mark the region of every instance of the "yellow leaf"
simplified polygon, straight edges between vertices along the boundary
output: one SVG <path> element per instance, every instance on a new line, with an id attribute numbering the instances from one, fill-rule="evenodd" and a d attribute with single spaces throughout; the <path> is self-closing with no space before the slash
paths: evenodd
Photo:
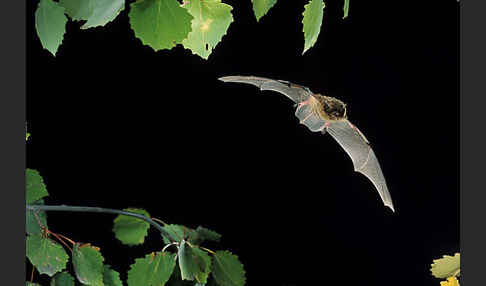
<path id="1" fill-rule="evenodd" d="M 441 281 L 440 284 L 442 286 L 459 286 L 459 283 L 456 277 L 452 276 L 454 277 L 450 277 L 446 280 L 448 281 Z"/>

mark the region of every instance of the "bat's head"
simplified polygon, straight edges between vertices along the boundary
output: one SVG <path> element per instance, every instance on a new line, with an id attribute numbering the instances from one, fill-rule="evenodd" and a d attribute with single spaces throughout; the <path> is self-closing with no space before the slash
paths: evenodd
<path id="1" fill-rule="evenodd" d="M 320 100 L 322 107 L 322 115 L 325 119 L 335 121 L 346 119 L 346 104 L 340 100 L 332 97 L 325 96 L 321 96 Z"/>

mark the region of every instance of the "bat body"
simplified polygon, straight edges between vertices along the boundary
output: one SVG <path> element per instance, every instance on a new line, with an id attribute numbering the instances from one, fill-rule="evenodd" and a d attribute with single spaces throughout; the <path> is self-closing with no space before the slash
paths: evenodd
<path id="1" fill-rule="evenodd" d="M 363 174 L 371 181 L 377 190 L 385 206 L 387 206 L 394 212 L 394 209 L 390 194 L 387 187 L 385 179 L 377 159 L 366 137 L 362 134 L 360 130 L 347 120 L 346 111 L 346 105 L 341 101 L 335 98 L 313 93 L 306 87 L 283 81 L 251 76 L 226 76 L 218 79 L 225 82 L 234 82 L 251 84 L 256 86 L 263 90 L 270 90 L 280 92 L 296 103 L 297 107 L 295 113 L 301 124 L 307 126 L 311 131 L 316 132 L 329 133 L 340 145 L 344 149 L 351 159 L 353 163 L 355 171 Z"/>

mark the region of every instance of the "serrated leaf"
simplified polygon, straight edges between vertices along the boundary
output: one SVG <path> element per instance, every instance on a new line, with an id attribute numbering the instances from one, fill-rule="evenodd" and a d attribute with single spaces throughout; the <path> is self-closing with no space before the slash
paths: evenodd
<path id="1" fill-rule="evenodd" d="M 68 16 L 73 20 L 78 21 L 83 20 L 87 20 L 92 13 L 93 13 L 95 2 L 92 0 L 60 0 L 59 5 L 65 8 L 65 11 Z"/>
<path id="2" fill-rule="evenodd" d="M 193 229 L 186 227 L 182 225 L 172 224 L 162 227 L 179 243 L 184 239 L 191 242 L 196 239 L 197 235 L 198 235 L 196 231 Z M 164 243 L 169 244 L 170 242 L 167 238 L 163 237 Z"/>
<path id="3" fill-rule="evenodd" d="M 212 271 L 212 275 L 217 284 L 221 286 L 241 286 L 245 285 L 246 281 L 245 272 L 243 266 L 239 260 L 237 256 L 228 251 L 217 251 L 213 256 Z"/>
<path id="4" fill-rule="evenodd" d="M 211 258 L 206 251 L 203 250 L 199 248 L 192 248 L 192 249 L 194 256 L 193 258 L 200 271 L 200 272 L 197 273 L 196 278 L 195 276 L 196 280 L 199 284 L 206 284 L 208 279 L 208 277 L 211 271 Z"/>
<path id="5" fill-rule="evenodd" d="M 64 14 L 65 9 L 58 4 L 58 3 L 51 0 L 40 0 L 37 9 L 35 13 L 35 24 L 36 30 L 43 47 L 55 55 L 59 47 L 62 42 L 66 29 L 65 29 L 67 18 Z"/>
<path id="6" fill-rule="evenodd" d="M 207 283 L 207 278 L 210 272 L 211 259 L 206 252 L 198 248 L 194 248 L 189 245 L 183 240 L 180 245 L 178 253 L 179 261 L 179 266 L 182 280 L 195 280 L 199 283 Z"/>
<path id="7" fill-rule="evenodd" d="M 131 28 L 134 30 L 136 36 L 141 40 L 143 44 L 148 45 L 156 51 L 163 49 L 170 49 L 177 44 L 182 42 L 188 35 L 191 30 L 191 20 L 194 18 L 175 0 L 139 0 L 129 6 L 131 7 L 129 14 Z"/>
<path id="8" fill-rule="evenodd" d="M 42 233 L 42 229 L 41 225 L 47 228 L 47 216 L 45 212 L 44 211 L 40 211 L 26 210 L 26 233 L 31 234 L 40 234 Z M 44 201 L 42 199 L 33 203 L 31 204 L 33 205 L 43 205 Z"/>
<path id="9" fill-rule="evenodd" d="M 431 269 L 432 275 L 438 278 L 445 278 L 459 275 L 460 271 L 460 253 L 455 253 L 455 256 L 444 255 L 443 258 L 433 260 L 433 264 L 431 265 Z"/>
<path id="10" fill-rule="evenodd" d="M 277 0 L 252 0 L 253 6 L 253 10 L 258 22 L 275 4 L 276 4 Z"/>
<path id="11" fill-rule="evenodd" d="M 222 236 L 218 233 L 214 231 L 208 229 L 201 226 L 198 226 L 195 231 L 196 231 L 197 235 L 193 241 L 194 244 L 199 244 L 205 241 L 212 241 L 219 242 L 221 237 Z"/>
<path id="12" fill-rule="evenodd" d="M 315 44 L 319 35 L 322 23 L 323 17 L 323 10 L 325 6 L 323 0 L 310 0 L 310 2 L 304 6 L 305 9 L 303 15 L 303 29 L 305 42 L 303 54 L 304 53 Z"/>
<path id="13" fill-rule="evenodd" d="M 84 20 L 88 21 L 80 29 L 86 29 L 99 26 L 103 26 L 112 21 L 113 21 L 124 8 L 125 4 L 125 0 L 60 0 L 59 4 L 66 9 L 66 13 L 74 20 Z"/>
<path id="14" fill-rule="evenodd" d="M 149 223 L 140 219 L 128 216 L 122 215 L 118 215 L 114 220 L 113 232 L 115 233 L 115 237 L 119 240 L 124 244 L 129 245 L 133 245 L 142 244 L 147 234 L 150 227 Z M 139 214 L 150 217 L 149 213 L 142 209 L 129 208 L 124 210 L 126 211 L 133 212 Z"/>
<path id="15" fill-rule="evenodd" d="M 125 0 L 90 0 L 90 2 L 95 2 L 93 6 L 93 11 L 86 20 L 88 21 L 80 29 L 86 29 L 99 26 L 103 26 L 108 23 L 114 20 L 124 8 L 125 4 Z"/>
<path id="16" fill-rule="evenodd" d="M 41 275 L 42 274 L 46 274 L 52 277 L 56 273 L 62 271 L 66 266 L 69 257 L 65 251 L 62 246 L 48 238 L 42 236 L 37 234 L 27 236 L 26 243 L 26 255 Z"/>
<path id="17" fill-rule="evenodd" d="M 131 268 L 128 272 L 128 278 L 127 280 L 128 286 L 163 286 L 169 279 L 174 269 L 176 263 L 175 254 L 164 252 L 160 252 L 156 253 L 152 253 L 147 255 L 143 258 L 136 259 L 134 264 L 132 264 Z"/>
<path id="18" fill-rule="evenodd" d="M 221 41 L 233 19 L 231 12 L 232 8 L 231 6 L 223 3 L 219 0 L 191 0 L 183 6 L 193 16 L 192 25 L 192 30 L 187 37 L 182 43 L 186 48 L 190 49 L 194 53 L 205 59 L 207 59 L 216 45 Z"/>
<path id="19" fill-rule="evenodd" d="M 48 193 L 45 185 L 42 178 L 39 173 L 38 171 L 30 169 L 26 169 L 26 204 L 30 204 L 43 198 L 44 197 L 48 196 Z"/>
<path id="20" fill-rule="evenodd" d="M 74 286 L 74 279 L 69 273 L 65 272 L 60 272 L 55 275 L 52 278 L 50 282 L 50 286 Z"/>
<path id="21" fill-rule="evenodd" d="M 73 246 L 72 260 L 75 273 L 78 280 L 82 283 L 87 285 L 98 286 L 103 286 L 103 263 L 104 259 L 99 251 L 99 249 L 88 244 L 81 245 L 78 243 Z"/>
<path id="22" fill-rule="evenodd" d="M 343 19 L 348 17 L 349 11 L 349 5 L 350 0 L 344 0 L 344 5 L 343 9 L 344 13 L 343 15 Z"/>
<path id="23" fill-rule="evenodd" d="M 104 265 L 103 278 L 103 282 L 105 286 L 123 286 L 123 284 L 121 280 L 120 281 L 119 273 L 116 271 L 111 269 L 109 265 Z"/>

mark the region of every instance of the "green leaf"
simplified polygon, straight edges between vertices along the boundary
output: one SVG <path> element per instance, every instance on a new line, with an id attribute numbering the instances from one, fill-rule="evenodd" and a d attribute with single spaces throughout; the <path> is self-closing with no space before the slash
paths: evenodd
<path id="1" fill-rule="evenodd" d="M 303 15 L 303 29 L 305 41 L 303 54 L 304 53 L 315 44 L 319 35 L 322 23 L 323 17 L 323 10 L 325 6 L 323 0 L 311 0 L 306 6 L 305 4 L 305 9 Z"/>
<path id="2" fill-rule="evenodd" d="M 196 264 L 193 260 L 193 256 L 192 249 L 185 241 L 186 240 L 182 240 L 178 250 L 179 264 L 180 271 L 182 280 L 194 280 L 195 277 L 198 271 L 197 265 Z"/>
<path id="3" fill-rule="evenodd" d="M 201 226 L 198 226 L 196 230 L 197 235 L 193 241 L 194 244 L 199 244 L 205 241 L 212 241 L 219 242 L 221 237 L 222 236 L 218 233 L 214 231 L 208 229 Z"/>
<path id="4" fill-rule="evenodd" d="M 124 8 L 125 4 L 125 0 L 60 0 L 59 4 L 66 9 L 66 13 L 74 20 L 84 20 L 88 21 L 80 29 L 86 29 L 99 26 L 103 26 L 112 21 L 113 21 Z"/>
<path id="5" fill-rule="evenodd" d="M 47 228 L 47 216 L 45 212 L 44 211 L 40 211 L 26 210 L 26 233 L 31 234 L 42 234 L 42 229 L 41 225 Z M 31 204 L 34 205 L 43 205 L 44 201 L 41 199 Z"/>
<path id="6" fill-rule="evenodd" d="M 163 286 L 169 279 L 174 269 L 176 263 L 175 254 L 164 252 L 160 252 L 156 253 L 147 254 L 144 258 L 137 258 L 128 273 L 128 278 L 127 280 L 128 286 Z"/>
<path id="7" fill-rule="evenodd" d="M 87 285 L 98 286 L 103 286 L 103 263 L 104 259 L 99 251 L 99 249 L 88 244 L 81 245 L 78 243 L 73 246 L 72 260 L 75 273 L 78 280 L 82 283 Z"/>
<path id="8" fill-rule="evenodd" d="M 111 269 L 109 265 L 104 265 L 103 278 L 103 282 L 105 286 L 123 286 L 123 284 L 121 280 L 120 281 L 119 273 L 116 271 Z"/>
<path id="9" fill-rule="evenodd" d="M 52 278 L 50 282 L 50 286 L 74 286 L 74 279 L 69 273 L 65 272 L 61 272 L 59 273 L 58 273 Z"/>
<path id="10" fill-rule="evenodd" d="M 118 15 L 124 8 L 125 4 L 125 0 L 88 0 L 93 4 L 91 4 L 93 8 L 92 12 L 86 20 L 88 21 L 80 29 L 86 29 L 99 26 L 103 26 L 108 23 L 114 20 Z"/>
<path id="11" fill-rule="evenodd" d="M 131 6 L 129 14 L 131 28 L 134 30 L 136 37 L 140 38 L 143 44 L 151 46 L 156 51 L 163 49 L 170 49 L 185 39 L 191 30 L 191 21 L 193 17 L 175 0 L 139 0 L 129 6 Z"/>
<path id="12" fill-rule="evenodd" d="M 431 265 L 431 269 L 432 275 L 438 278 L 445 278 L 453 276 L 458 276 L 460 273 L 460 253 L 455 253 L 455 255 L 453 256 L 444 255 L 443 258 L 433 260 L 433 264 Z"/>
<path id="13" fill-rule="evenodd" d="M 343 11 L 344 9 L 343 19 L 348 17 L 349 11 L 349 4 L 350 0 L 344 0 L 344 4 Z"/>
<path id="14" fill-rule="evenodd" d="M 182 43 L 186 48 L 190 49 L 194 53 L 205 59 L 207 59 L 216 45 L 221 41 L 233 19 L 231 12 L 232 8 L 231 6 L 223 3 L 219 0 L 192 0 L 185 4 L 184 6 L 193 17 L 192 24 L 192 30 L 187 37 Z"/>
<path id="15" fill-rule="evenodd" d="M 41 284 L 33 283 L 26 281 L 26 286 L 41 286 L 39 285 Z"/>
<path id="16" fill-rule="evenodd" d="M 207 278 L 210 272 L 211 259 L 206 252 L 198 248 L 194 248 L 189 245 L 183 240 L 180 245 L 178 253 L 179 259 L 179 267 L 181 272 L 181 276 L 183 280 L 195 280 L 199 283 L 205 284 L 207 282 Z"/>
<path id="17" fill-rule="evenodd" d="M 113 232 L 115 233 L 115 237 L 119 240 L 124 244 L 129 245 L 133 245 L 142 244 L 147 234 L 150 227 L 149 223 L 140 219 L 124 215 L 120 215 L 114 219 L 114 223 Z M 126 211 L 133 212 L 139 214 L 150 217 L 149 213 L 142 209 L 137 209 L 129 208 L 124 210 Z"/>
<path id="18" fill-rule="evenodd" d="M 243 286 L 246 281 L 245 272 L 243 266 L 239 260 L 237 256 L 228 251 L 217 251 L 213 256 L 212 271 L 212 275 L 216 282 L 221 286 Z"/>
<path id="19" fill-rule="evenodd" d="M 263 17 L 275 4 L 276 4 L 277 0 L 252 0 L 253 6 L 253 10 L 255 15 L 257 19 L 258 22 L 262 16 Z"/>
<path id="20" fill-rule="evenodd" d="M 30 169 L 26 169 L 26 204 L 30 204 L 41 199 L 46 196 L 48 196 L 48 193 L 45 185 L 42 178 L 39 173 L 38 171 Z"/>
<path id="21" fill-rule="evenodd" d="M 199 284 L 206 284 L 207 282 L 208 277 L 211 271 L 211 257 L 209 256 L 207 252 L 199 248 L 192 248 L 193 254 L 194 254 L 193 258 L 200 271 L 197 273 L 196 277 L 195 277 Z"/>
<path id="22" fill-rule="evenodd" d="M 184 239 L 191 242 L 196 239 L 197 235 L 196 231 L 190 228 L 186 227 L 182 225 L 172 224 L 162 227 L 179 243 Z M 169 245 L 170 241 L 167 238 L 163 237 L 164 242 Z"/>
<path id="23" fill-rule="evenodd" d="M 125 4 L 125 0 L 90 0 L 95 2 L 93 13 L 88 17 L 87 22 L 80 29 L 86 29 L 99 26 L 103 26 L 110 22 L 114 20 L 124 8 Z"/>
<path id="24" fill-rule="evenodd" d="M 58 3 L 51 0 L 40 0 L 39 4 L 35 13 L 35 24 L 38 35 L 43 47 L 55 55 L 63 39 L 66 29 L 65 29 L 67 18 L 64 14 L 64 8 L 59 5 Z"/>
<path id="25" fill-rule="evenodd" d="M 66 266 L 69 257 L 65 251 L 62 246 L 48 238 L 42 236 L 37 234 L 27 236 L 26 243 L 26 255 L 41 275 L 42 274 L 46 274 L 52 277 L 56 273 L 62 271 Z"/>
<path id="26" fill-rule="evenodd" d="M 174 271 L 166 285 L 171 286 L 195 286 L 193 281 L 183 280 L 182 280 L 181 276 L 180 271 Z M 176 266 L 178 268 L 180 268 L 179 264 L 177 261 Z"/>
<path id="27" fill-rule="evenodd" d="M 87 20 L 93 12 L 95 3 L 93 0 L 60 0 L 59 5 L 65 8 L 65 11 L 68 16 L 73 20 L 78 21 L 83 20 Z"/>
<path id="28" fill-rule="evenodd" d="M 28 132 L 27 123 L 26 121 L 26 128 L 25 126 L 26 136 L 26 141 L 27 141 L 31 134 Z"/>

